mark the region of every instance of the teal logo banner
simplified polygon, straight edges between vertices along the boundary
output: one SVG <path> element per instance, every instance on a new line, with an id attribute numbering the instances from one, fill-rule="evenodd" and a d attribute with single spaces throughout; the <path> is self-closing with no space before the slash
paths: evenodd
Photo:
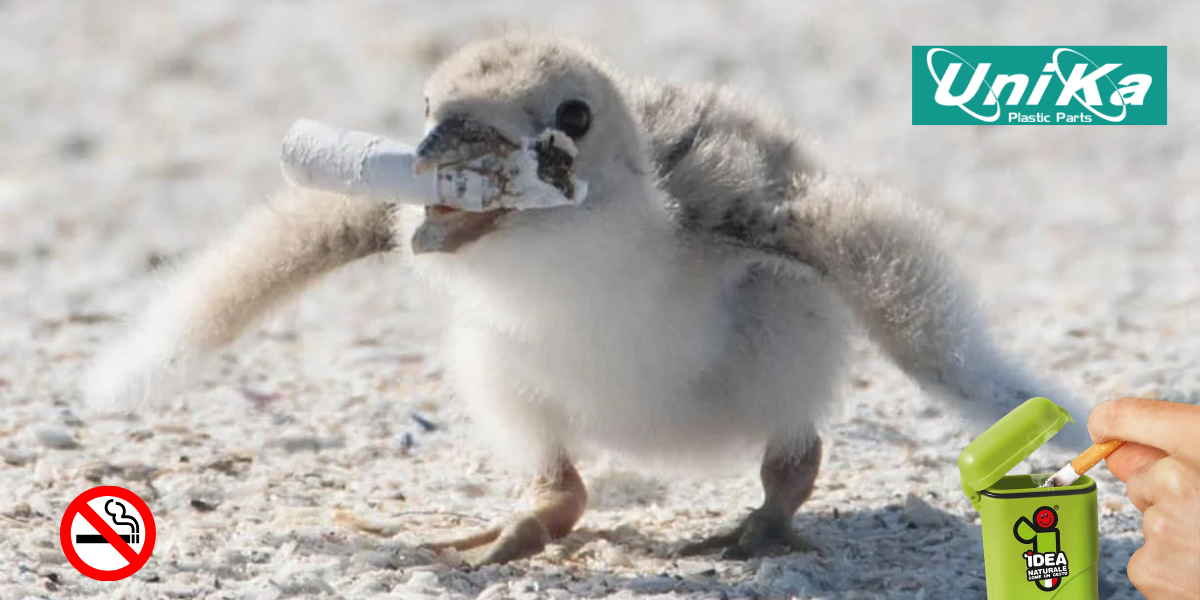
<path id="1" fill-rule="evenodd" d="M 1167 46 L 912 46 L 913 125 L 1167 125 Z"/>

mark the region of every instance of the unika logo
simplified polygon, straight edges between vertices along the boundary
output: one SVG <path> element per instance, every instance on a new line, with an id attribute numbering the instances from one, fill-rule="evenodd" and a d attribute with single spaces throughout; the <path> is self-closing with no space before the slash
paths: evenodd
<path id="1" fill-rule="evenodd" d="M 1047 47 L 1035 46 L 955 46 L 947 47 L 913 46 L 913 124 L 1166 124 L 1166 46 Z"/>
<path id="2" fill-rule="evenodd" d="M 1038 589 L 1051 592 L 1059 587 L 1063 579 L 1069 575 L 1069 565 L 1066 553 L 1061 550 L 1060 533 L 1057 527 L 1059 520 L 1057 512 L 1052 507 L 1042 506 L 1034 512 L 1032 521 L 1023 516 L 1014 524 L 1014 535 L 1021 543 L 1031 545 L 1031 549 L 1024 551 L 1021 556 L 1026 565 L 1027 581 L 1035 582 Z"/>

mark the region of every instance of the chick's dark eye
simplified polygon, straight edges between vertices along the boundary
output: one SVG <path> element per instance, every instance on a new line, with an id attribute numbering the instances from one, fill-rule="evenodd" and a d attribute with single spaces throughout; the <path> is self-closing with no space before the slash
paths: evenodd
<path id="1" fill-rule="evenodd" d="M 425 118 L 428 118 L 430 114 L 430 103 L 428 97 L 424 97 L 424 114 Z"/>
<path id="2" fill-rule="evenodd" d="M 556 113 L 556 128 L 562 131 L 573 139 L 579 139 L 587 133 L 591 124 L 591 111 L 589 105 L 582 100 L 575 99 L 564 102 L 558 106 Z"/>

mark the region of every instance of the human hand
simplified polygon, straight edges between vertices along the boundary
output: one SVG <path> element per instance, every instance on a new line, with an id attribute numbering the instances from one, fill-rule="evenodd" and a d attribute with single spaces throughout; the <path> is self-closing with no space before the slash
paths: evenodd
<path id="1" fill-rule="evenodd" d="M 1126 484 L 1128 497 L 1143 515 L 1144 544 L 1130 559 L 1127 571 L 1131 581 L 1148 600 L 1200 599 L 1200 406 L 1137 398 L 1122 398 L 1100 404 L 1090 414 L 1088 428 L 1093 440 L 1097 443 L 1120 438 L 1127 441 L 1105 460 L 1109 470 Z"/>

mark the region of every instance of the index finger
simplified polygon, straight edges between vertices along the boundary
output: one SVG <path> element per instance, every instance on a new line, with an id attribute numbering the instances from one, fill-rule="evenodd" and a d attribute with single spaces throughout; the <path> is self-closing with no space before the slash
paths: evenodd
<path id="1" fill-rule="evenodd" d="M 1123 482 L 1127 482 L 1131 474 L 1143 466 L 1166 457 L 1167 453 L 1160 449 L 1133 442 L 1127 442 L 1105 458 L 1105 463 L 1111 473 Z"/>
<path id="2" fill-rule="evenodd" d="M 1093 440 L 1098 443 L 1114 439 L 1120 439 L 1158 448 L 1172 455 L 1178 455 L 1194 463 L 1200 462 L 1200 406 L 1174 402 L 1136 398 L 1121 398 L 1096 405 L 1089 416 L 1088 428 Z"/>

